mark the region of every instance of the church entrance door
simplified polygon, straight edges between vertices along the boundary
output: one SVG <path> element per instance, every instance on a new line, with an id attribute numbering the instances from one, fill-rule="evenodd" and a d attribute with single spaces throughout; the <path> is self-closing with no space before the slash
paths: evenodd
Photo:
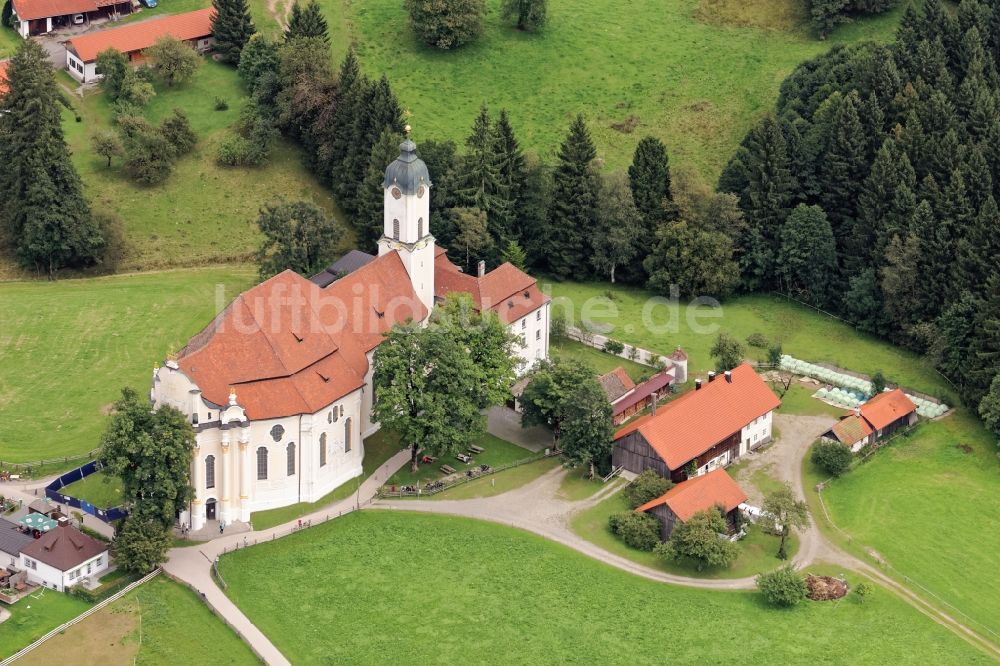
<path id="1" fill-rule="evenodd" d="M 216 500 L 213 498 L 206 501 L 206 519 L 211 521 L 216 519 Z"/>

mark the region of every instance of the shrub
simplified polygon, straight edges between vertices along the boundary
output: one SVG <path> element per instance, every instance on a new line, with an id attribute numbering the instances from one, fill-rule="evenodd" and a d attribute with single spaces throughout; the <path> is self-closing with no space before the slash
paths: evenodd
<path id="1" fill-rule="evenodd" d="M 685 522 L 676 524 L 669 540 L 656 548 L 657 554 L 664 559 L 677 561 L 689 558 L 695 561 L 699 571 L 705 566 L 716 567 L 729 567 L 740 554 L 739 546 L 727 539 L 720 538 L 718 534 L 724 534 L 728 527 L 722 513 L 716 506 L 706 511 L 699 512 Z"/>
<path id="2" fill-rule="evenodd" d="M 174 109 L 173 114 L 164 120 L 160 129 L 164 136 L 175 149 L 177 155 L 182 155 L 186 154 L 192 150 L 197 141 L 197 137 L 192 129 L 185 113 L 179 109 Z"/>
<path id="3" fill-rule="evenodd" d="M 623 495 L 630 507 L 634 509 L 653 499 L 661 496 L 674 486 L 671 481 L 660 476 L 652 469 L 646 469 L 624 488 Z"/>
<path id="4" fill-rule="evenodd" d="M 874 374 L 871 378 L 872 390 L 872 395 L 873 397 L 881 394 L 885 389 L 887 385 L 886 377 L 879 371 Z"/>
<path id="5" fill-rule="evenodd" d="M 636 346 L 630 346 L 628 352 L 628 358 L 633 361 L 638 361 L 641 352 Z"/>
<path id="6" fill-rule="evenodd" d="M 448 49 L 458 47 L 478 37 L 482 30 L 482 20 L 485 13 L 485 0 L 405 0 L 405 6 L 409 14 L 410 24 L 418 37 L 429 45 L 441 49 Z"/>
<path id="7" fill-rule="evenodd" d="M 633 548 L 644 551 L 652 551 L 659 543 L 660 524 L 654 516 L 644 513 L 637 513 L 632 511 L 613 514 L 609 519 L 609 526 L 612 532 L 618 536 L 628 545 Z"/>
<path id="8" fill-rule="evenodd" d="M 875 590 L 874 586 L 867 582 L 861 582 L 854 590 L 859 603 L 864 603 L 867 598 L 871 597 Z"/>
<path id="9" fill-rule="evenodd" d="M 224 111 L 228 110 L 229 106 L 228 101 L 221 97 L 216 97 L 215 102 L 214 109 L 217 111 Z"/>
<path id="10" fill-rule="evenodd" d="M 780 343 L 776 343 L 768 347 L 767 357 L 768 364 L 776 368 L 780 366 L 781 360 L 783 353 L 782 345 Z"/>
<path id="11" fill-rule="evenodd" d="M 603 347 L 604 351 L 611 354 L 617 355 L 621 354 L 624 350 L 624 344 L 621 342 L 616 340 L 608 339 L 605 343 Z"/>
<path id="12" fill-rule="evenodd" d="M 850 448 L 840 442 L 820 441 L 815 444 L 812 450 L 811 461 L 818 467 L 834 477 L 839 477 L 849 470 L 853 457 Z"/>
<path id="13" fill-rule="evenodd" d="M 99 595 L 96 589 L 92 590 L 86 588 L 82 585 L 75 585 L 67 589 L 69 595 L 81 599 L 86 602 L 92 604 L 99 601 Z"/>
<path id="14" fill-rule="evenodd" d="M 771 572 L 762 574 L 757 577 L 756 582 L 758 589 L 767 603 L 777 606 L 790 607 L 795 605 L 807 598 L 808 590 L 805 582 L 791 564 Z"/>
<path id="15" fill-rule="evenodd" d="M 752 333 L 751 335 L 747 336 L 746 341 L 749 346 L 762 349 L 767 347 L 769 343 L 767 337 L 760 333 Z"/>

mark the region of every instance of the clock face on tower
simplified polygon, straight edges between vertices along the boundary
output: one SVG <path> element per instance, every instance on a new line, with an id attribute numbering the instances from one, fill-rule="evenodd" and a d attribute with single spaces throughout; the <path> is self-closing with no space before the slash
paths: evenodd
<path id="1" fill-rule="evenodd" d="M 397 187 L 393 187 L 391 191 L 391 196 L 392 194 L 393 198 L 397 200 L 401 198 L 402 194 L 401 190 Z"/>
<path id="2" fill-rule="evenodd" d="M 422 198 L 425 192 L 425 189 L 423 185 L 420 185 L 417 190 L 416 193 L 418 198 Z"/>

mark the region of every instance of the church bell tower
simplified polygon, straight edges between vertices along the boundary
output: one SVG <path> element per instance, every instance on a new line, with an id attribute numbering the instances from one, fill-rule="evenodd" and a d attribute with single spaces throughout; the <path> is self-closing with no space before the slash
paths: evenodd
<path id="1" fill-rule="evenodd" d="M 434 274 L 435 240 L 429 229 L 429 206 L 431 182 L 426 164 L 417 156 L 415 143 L 409 138 L 410 127 L 406 126 L 407 138 L 400 146 L 400 156 L 386 168 L 383 184 L 384 196 L 384 224 L 383 233 L 378 243 L 380 256 L 394 251 L 398 253 L 408 273 L 415 292 L 430 313 L 434 303 Z"/>

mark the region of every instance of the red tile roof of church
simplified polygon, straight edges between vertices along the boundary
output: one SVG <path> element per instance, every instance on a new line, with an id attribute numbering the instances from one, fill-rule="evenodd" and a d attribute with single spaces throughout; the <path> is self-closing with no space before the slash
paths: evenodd
<path id="1" fill-rule="evenodd" d="M 550 298 L 541 292 L 537 285 L 537 280 L 508 262 L 501 265 L 480 278 L 464 273 L 448 259 L 445 248 L 437 247 L 435 254 L 435 297 L 444 298 L 447 294 L 457 292 L 470 294 L 478 310 L 488 309 L 493 310 L 501 320 L 508 324 L 518 320 L 550 301 Z"/>
<path id="2" fill-rule="evenodd" d="M 288 269 L 238 296 L 209 326 L 192 338 L 177 358 L 179 367 L 201 389 L 204 399 L 219 405 L 227 404 L 230 386 L 237 391 L 237 399 L 250 419 L 264 419 L 314 412 L 361 387 L 368 369 L 367 353 L 376 347 L 393 324 L 424 319 L 428 313 L 413 290 L 408 274 L 396 252 L 384 255 L 323 289 Z"/>
<path id="3" fill-rule="evenodd" d="M 655 415 L 638 419 L 615 433 L 615 441 L 637 430 L 645 440 L 667 464 L 671 470 L 676 470 L 740 430 L 751 422 L 775 409 L 782 403 L 750 365 L 744 364 L 732 370 L 732 383 L 721 374 L 698 390 L 692 390 L 659 408 Z"/>

